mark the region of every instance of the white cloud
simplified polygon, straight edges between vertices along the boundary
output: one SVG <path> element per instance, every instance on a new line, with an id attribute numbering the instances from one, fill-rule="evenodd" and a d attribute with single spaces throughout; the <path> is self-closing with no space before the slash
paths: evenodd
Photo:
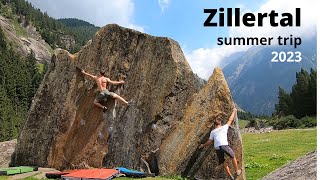
<path id="1" fill-rule="evenodd" d="M 145 32 L 145 31 L 144 27 L 132 24 L 128 24 L 130 25 L 126 25 L 125 27 L 136 30 L 141 32 Z"/>
<path id="2" fill-rule="evenodd" d="M 281 1 L 277 0 L 269 0 L 258 9 L 254 14 L 267 12 L 270 13 L 272 9 L 279 13 L 279 17 L 281 13 L 288 12 L 295 15 L 295 8 L 301 8 L 301 27 L 292 27 L 288 28 L 278 27 L 270 27 L 268 19 L 265 19 L 264 26 L 262 27 L 233 27 L 229 28 L 229 35 L 226 37 L 272 37 L 277 38 L 279 35 L 288 37 L 291 34 L 296 37 L 302 37 L 305 39 L 315 37 L 316 33 L 316 24 L 317 22 L 316 17 L 317 11 L 316 0 L 299 1 L 285 0 Z M 198 74 L 201 78 L 208 79 L 211 75 L 214 68 L 218 66 L 222 65 L 221 60 L 227 57 L 236 52 L 243 51 L 247 50 L 251 46 L 218 46 L 220 47 L 206 48 L 202 48 L 194 50 L 186 54 L 186 56 L 194 72 Z M 244 7 L 240 9 L 247 12 L 251 12 Z"/>
<path id="3" fill-rule="evenodd" d="M 194 73 L 195 73 L 200 77 L 204 79 L 208 79 L 212 74 L 214 68 L 218 66 L 221 66 L 222 62 L 221 61 L 226 57 L 227 57 L 236 52 L 240 52 L 246 50 L 247 50 L 248 46 L 218 46 L 220 47 L 212 48 L 203 48 L 197 49 L 193 51 L 190 53 L 186 53 L 186 57 Z"/>
<path id="4" fill-rule="evenodd" d="M 164 12 L 166 8 L 167 10 L 168 6 L 169 8 L 170 0 L 158 0 L 158 3 L 161 9 L 161 12 Z"/>
<path id="5" fill-rule="evenodd" d="M 114 1 L 98 0 L 81 0 L 83 1 L 75 0 L 39 0 L 27 0 L 30 2 L 37 8 L 39 8 L 44 12 L 46 11 L 49 15 L 55 18 L 76 18 L 84 20 L 101 27 L 111 23 L 115 23 L 125 27 L 133 28 L 140 31 L 144 31 L 144 27 L 134 24 L 133 18 L 134 12 L 134 5 L 133 0 L 118 0 Z"/>

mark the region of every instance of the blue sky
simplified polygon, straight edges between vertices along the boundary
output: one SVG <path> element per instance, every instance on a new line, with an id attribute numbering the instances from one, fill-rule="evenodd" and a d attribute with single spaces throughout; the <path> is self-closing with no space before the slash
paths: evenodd
<path id="1" fill-rule="evenodd" d="M 171 37 L 179 42 L 182 47 L 189 51 L 195 49 L 213 47 L 218 36 L 226 36 L 228 33 L 227 28 L 217 27 L 204 27 L 203 23 L 209 14 L 203 13 L 203 9 L 226 7 L 236 7 L 245 6 L 248 8 L 255 10 L 261 5 L 263 1 L 255 2 L 253 3 L 248 0 L 243 1 L 229 0 L 224 1 L 220 0 L 169 0 L 166 8 L 162 9 L 157 1 L 143 0 L 135 1 L 135 22 L 144 27 L 146 32 L 154 35 Z"/>
<path id="2" fill-rule="evenodd" d="M 224 60 L 233 53 L 246 50 L 249 46 L 217 46 L 217 37 L 246 37 L 250 36 L 258 37 L 279 36 L 277 35 L 287 36 L 291 34 L 308 38 L 315 37 L 316 31 L 316 15 L 318 11 L 315 5 L 318 0 L 263 0 L 259 1 L 253 0 L 66 0 L 28 0 L 36 7 L 46 12 L 51 16 L 55 18 L 78 18 L 89 22 L 98 26 L 103 26 L 110 23 L 116 23 L 123 26 L 141 31 L 152 35 L 169 37 L 177 41 L 180 45 L 184 52 L 186 57 L 194 72 L 204 79 L 208 79 L 212 73 L 214 68 L 221 65 Z M 250 28 L 246 27 L 241 27 L 237 28 L 231 27 L 204 27 L 203 23 L 206 19 L 208 14 L 203 13 L 203 9 L 217 9 L 221 7 L 228 8 L 240 7 L 242 13 L 246 12 L 259 13 L 269 12 L 275 10 L 280 13 L 288 12 L 294 13 L 295 8 L 301 8 L 302 14 L 302 26 L 298 28 L 274 28 L 266 24 L 263 28 L 255 27 Z"/>

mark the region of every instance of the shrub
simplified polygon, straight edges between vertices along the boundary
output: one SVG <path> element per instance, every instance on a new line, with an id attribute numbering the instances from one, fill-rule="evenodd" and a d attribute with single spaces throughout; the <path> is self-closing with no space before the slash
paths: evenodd
<path id="1" fill-rule="evenodd" d="M 278 129 L 278 130 L 282 129 L 293 128 L 303 127 L 303 125 L 301 121 L 302 120 L 300 120 L 296 118 L 292 115 L 288 115 L 290 116 L 286 116 L 281 118 L 277 120 L 277 119 L 272 121 L 269 123 L 274 129 Z"/>
<path id="2" fill-rule="evenodd" d="M 317 121 L 316 117 L 311 117 L 305 116 L 307 117 L 304 117 L 300 120 L 302 123 L 304 127 L 313 127 L 317 126 Z"/>

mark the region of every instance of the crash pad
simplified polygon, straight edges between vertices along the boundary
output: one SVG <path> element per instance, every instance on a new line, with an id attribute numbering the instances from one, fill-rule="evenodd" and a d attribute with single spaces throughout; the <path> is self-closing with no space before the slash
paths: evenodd
<path id="1" fill-rule="evenodd" d="M 122 167 L 117 167 L 116 169 L 120 171 L 121 174 L 125 174 L 128 177 L 135 177 L 140 178 L 150 176 L 150 174 L 143 172 L 132 170 Z"/>
<path id="2" fill-rule="evenodd" d="M 24 173 L 35 171 L 36 171 L 39 169 L 35 167 L 25 166 L 20 166 L 18 167 L 14 167 L 4 168 L 0 168 L 0 175 L 12 175 Z"/>
<path id="3" fill-rule="evenodd" d="M 118 170 L 114 169 L 84 169 L 74 172 L 70 173 L 62 176 L 63 179 L 74 180 L 81 180 L 92 179 L 109 180 L 114 178 L 119 172 Z"/>

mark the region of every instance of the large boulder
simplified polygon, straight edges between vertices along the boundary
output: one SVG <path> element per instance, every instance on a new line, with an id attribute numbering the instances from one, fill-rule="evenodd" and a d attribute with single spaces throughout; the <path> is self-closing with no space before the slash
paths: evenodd
<path id="1" fill-rule="evenodd" d="M 206 142 L 213 127 L 212 118 L 221 117 L 224 125 L 226 123 L 231 113 L 234 106 L 231 94 L 222 72 L 220 68 L 216 68 L 213 73 L 208 82 L 199 92 L 194 94 L 192 98 L 187 105 L 185 109 L 183 118 L 177 123 L 169 134 L 163 141 L 161 147 L 160 162 L 167 162 L 160 165 L 160 169 L 164 172 L 171 174 L 178 172 L 186 177 L 197 177 L 207 179 L 213 178 L 216 179 L 227 178 L 222 167 L 218 165 L 217 157 L 215 152 L 212 147 L 205 149 L 198 149 L 200 144 Z M 237 122 L 235 122 L 228 132 L 228 138 L 230 146 L 235 152 L 239 165 L 239 167 L 243 169 L 243 163 L 242 144 Z M 231 161 L 228 161 L 232 169 Z M 241 178 L 245 177 L 242 173 Z"/>
<path id="2" fill-rule="evenodd" d="M 81 51 L 73 55 L 64 50 L 57 50 L 53 59 L 51 66 L 38 91 L 31 106 L 28 117 L 20 135 L 15 153 L 12 159 L 12 165 L 27 165 L 48 166 L 60 169 L 65 169 L 85 167 L 111 167 L 122 166 L 135 169 L 145 166 L 141 158 L 148 160 L 147 156 L 150 152 L 159 148 L 157 154 L 160 174 L 191 176 L 189 171 L 197 172 L 199 168 L 191 167 L 192 159 L 205 159 L 208 154 L 203 155 L 196 150 L 199 144 L 198 140 L 205 140 L 211 129 L 206 126 L 212 124 L 207 117 L 220 115 L 227 117 L 232 109 L 232 102 L 231 95 L 221 70 L 218 68 L 205 86 L 203 80 L 194 75 L 178 44 L 171 39 L 162 37 L 155 37 L 116 25 L 109 25 L 100 29 L 93 38 Z M 83 76 L 79 69 L 85 69 L 88 73 L 97 74 L 100 68 L 105 68 L 107 77 L 113 80 L 125 79 L 126 84 L 117 86 L 110 85 L 109 90 L 115 92 L 126 99 L 133 102 L 130 106 L 126 106 L 109 98 L 104 104 L 109 109 L 104 114 L 101 109 L 93 105 L 96 93 L 96 83 Z M 230 129 L 230 136 L 241 166 L 242 162 L 242 152 L 241 139 L 237 131 Z M 212 164 L 206 162 L 201 166 L 202 160 L 194 164 L 201 167 L 200 176 L 208 173 L 208 168 L 212 170 Z M 181 133 L 179 129 L 186 132 Z M 188 130 L 190 134 L 185 134 Z"/>

